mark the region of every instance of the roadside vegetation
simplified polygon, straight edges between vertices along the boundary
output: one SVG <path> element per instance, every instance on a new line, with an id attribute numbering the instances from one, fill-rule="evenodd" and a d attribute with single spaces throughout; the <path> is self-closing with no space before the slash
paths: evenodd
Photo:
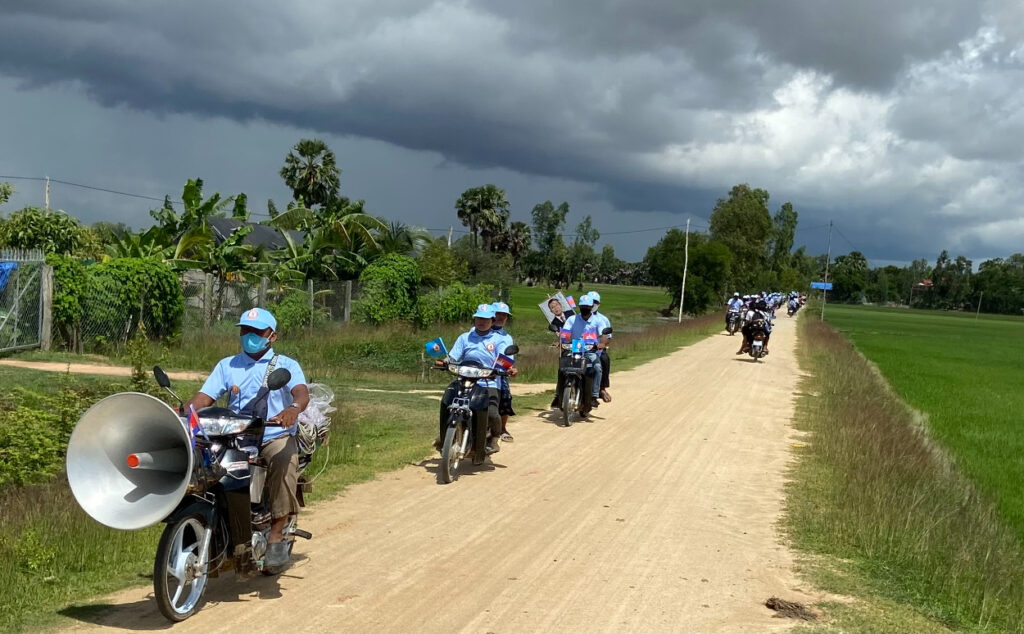
<path id="1" fill-rule="evenodd" d="M 807 435 L 798 446 L 787 498 L 787 527 L 794 544 L 807 554 L 802 564 L 811 581 L 826 591 L 858 597 L 856 603 L 839 602 L 822 605 L 831 620 L 823 627 L 829 631 L 1022 631 L 1024 625 L 1024 550 L 1015 528 L 1000 511 L 998 500 L 972 479 L 973 468 L 936 435 L 933 414 L 951 406 L 943 394 L 962 395 L 960 375 L 973 383 L 976 365 L 984 370 L 986 349 L 973 350 L 950 339 L 952 332 L 937 333 L 927 317 L 915 316 L 924 320 L 928 337 L 908 335 L 915 327 L 900 330 L 890 345 L 911 347 L 893 355 L 902 365 L 921 360 L 914 378 L 930 387 L 923 397 L 928 415 L 911 408 L 887 384 L 884 378 L 841 334 L 814 318 L 800 319 L 800 363 L 806 372 L 797 406 L 796 428 Z M 965 434 L 983 434 L 989 417 L 985 408 L 968 417 L 958 403 Z M 872 315 L 860 310 L 855 319 L 865 332 L 878 328 Z M 929 349 L 931 339 L 944 342 L 953 358 Z M 834 317 L 842 314 L 833 307 L 828 309 Z M 943 373 L 954 365 L 960 372 Z"/>

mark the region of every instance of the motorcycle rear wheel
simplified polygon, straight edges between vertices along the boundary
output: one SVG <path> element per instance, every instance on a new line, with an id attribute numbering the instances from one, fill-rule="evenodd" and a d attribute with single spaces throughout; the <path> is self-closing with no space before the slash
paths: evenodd
<path id="1" fill-rule="evenodd" d="M 459 455 L 465 431 L 464 424 L 460 421 L 448 427 L 442 447 L 441 458 L 438 473 L 438 480 L 440 484 L 449 484 L 458 478 L 458 467 L 461 459 Z"/>
<path id="2" fill-rule="evenodd" d="M 157 548 L 154 567 L 154 594 L 160 612 L 171 622 L 180 622 L 198 612 L 209 578 L 206 572 L 197 569 L 199 561 L 203 559 L 203 536 L 206 528 L 205 519 L 196 513 L 179 519 L 165 527 Z"/>
<path id="3" fill-rule="evenodd" d="M 572 411 L 574 404 L 574 394 L 575 388 L 572 382 L 566 382 L 568 383 L 563 390 L 562 401 L 562 411 L 563 425 L 567 427 L 572 425 Z"/>

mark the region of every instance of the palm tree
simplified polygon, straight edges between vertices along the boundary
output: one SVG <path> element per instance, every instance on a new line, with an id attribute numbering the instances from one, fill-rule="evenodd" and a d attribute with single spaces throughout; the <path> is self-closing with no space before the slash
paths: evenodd
<path id="1" fill-rule="evenodd" d="M 337 196 L 340 188 L 339 169 L 336 165 L 335 155 L 324 142 L 318 139 L 302 139 L 292 149 L 285 159 L 285 163 L 280 172 L 281 177 L 292 191 L 295 200 L 301 200 L 308 206 L 326 205 Z"/>
<path id="2" fill-rule="evenodd" d="M 492 184 L 468 189 L 460 196 L 455 205 L 458 217 L 462 224 L 468 226 L 473 237 L 473 243 L 476 248 L 478 233 L 484 240 L 484 249 L 489 248 L 491 242 L 504 228 L 509 216 L 509 204 L 504 190 Z"/>
<path id="3" fill-rule="evenodd" d="M 431 235 L 423 228 L 408 225 L 401 222 L 392 221 L 382 230 L 378 233 L 377 240 L 379 248 L 382 254 L 389 253 L 396 253 L 410 256 L 414 256 L 422 251 L 431 240 Z"/>

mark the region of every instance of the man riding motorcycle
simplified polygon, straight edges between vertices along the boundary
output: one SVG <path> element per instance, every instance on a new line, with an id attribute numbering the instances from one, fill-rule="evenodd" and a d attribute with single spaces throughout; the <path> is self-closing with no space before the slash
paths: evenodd
<path id="1" fill-rule="evenodd" d="M 282 531 L 290 516 L 298 514 L 298 501 L 296 497 L 298 461 L 296 435 L 298 415 L 309 405 L 309 393 L 304 374 L 298 362 L 286 356 L 275 353 L 272 346 L 277 340 L 276 320 L 270 312 L 261 308 L 253 308 L 242 315 L 236 326 L 240 327 L 241 353 L 221 360 L 201 388 L 182 408 L 186 413 L 191 405 L 197 410 L 213 405 L 223 394 L 228 393 L 228 408 L 237 413 L 255 397 L 274 369 L 285 368 L 292 374 L 286 389 L 271 391 L 267 401 L 267 425 L 260 454 L 268 463 L 268 485 L 271 504 L 272 522 L 266 557 L 267 566 L 281 566 L 287 563 L 289 555 Z"/>
<path id="2" fill-rule="evenodd" d="M 506 347 L 505 336 L 492 330 L 495 314 L 492 304 L 480 304 L 473 316 L 473 329 L 459 336 L 448 355 L 447 360 L 437 361 L 437 365 L 472 363 L 484 368 L 492 368 L 499 354 L 503 354 Z M 474 464 L 483 464 L 484 456 L 500 452 L 499 439 L 501 432 L 501 419 L 499 413 L 500 394 L 498 381 L 493 378 L 478 380 L 469 406 L 475 415 L 473 458 Z M 457 391 L 451 384 L 446 390 L 440 403 L 439 434 L 433 445 L 440 452 L 447 423 L 448 408 Z M 516 376 L 517 370 L 514 366 L 508 370 L 509 376 Z"/>
<path id="3" fill-rule="evenodd" d="M 593 385 L 590 406 L 595 408 L 599 402 L 600 388 L 602 376 L 602 367 L 599 356 L 607 344 L 607 335 L 602 335 L 599 329 L 603 324 L 603 320 L 594 318 L 593 311 L 594 301 L 592 297 L 584 294 L 579 303 L 579 314 L 570 317 L 566 322 L 561 331 L 561 336 L 566 339 L 573 340 L 580 339 L 586 342 L 594 342 L 585 354 L 588 366 L 593 369 Z M 560 403 L 562 394 L 556 394 L 556 402 Z"/>
<path id="4" fill-rule="evenodd" d="M 739 316 L 744 304 L 738 292 L 734 292 L 732 298 L 727 303 L 726 326 L 727 330 L 731 319 L 739 319 Z"/>
<path id="5" fill-rule="evenodd" d="M 768 347 L 772 326 L 771 316 L 767 305 L 764 300 L 758 300 L 753 303 L 752 309 L 755 313 L 754 318 L 751 322 L 744 325 L 741 331 L 743 335 L 743 339 L 740 350 L 735 354 L 740 355 L 749 351 L 753 335 L 753 326 L 759 319 L 764 325 L 765 338 L 764 343 L 763 354 L 768 355 Z"/>

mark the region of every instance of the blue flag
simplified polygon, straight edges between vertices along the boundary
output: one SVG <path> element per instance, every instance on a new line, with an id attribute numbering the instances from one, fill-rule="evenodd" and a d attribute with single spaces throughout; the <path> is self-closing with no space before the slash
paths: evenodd
<path id="1" fill-rule="evenodd" d="M 434 340 L 430 341 L 425 344 L 425 351 L 428 356 L 434 358 L 441 358 L 447 355 L 448 351 L 441 337 L 439 337 Z"/>

